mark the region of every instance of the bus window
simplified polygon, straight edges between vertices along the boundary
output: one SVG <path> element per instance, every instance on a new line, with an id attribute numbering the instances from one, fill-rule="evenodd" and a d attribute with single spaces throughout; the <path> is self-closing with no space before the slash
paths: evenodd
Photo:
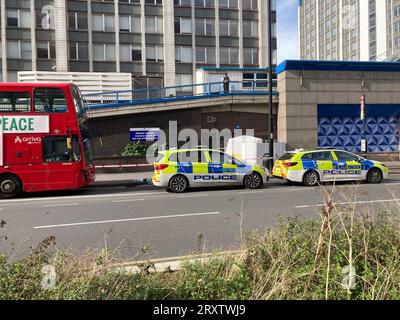
<path id="1" fill-rule="evenodd" d="M 76 162 L 80 161 L 81 157 L 78 137 L 74 136 L 72 138 L 72 150 L 68 149 L 68 137 L 62 136 L 50 136 L 43 138 L 43 160 L 46 162 Z"/>
<path id="2" fill-rule="evenodd" d="M 35 104 L 34 108 L 35 112 L 52 113 L 64 113 L 68 111 L 68 109 L 65 95 L 63 91 L 59 89 L 53 88 L 38 88 L 34 90 L 34 104 Z"/>
<path id="3" fill-rule="evenodd" d="M 72 93 L 75 107 L 78 118 L 84 115 L 85 112 L 84 109 L 80 92 L 78 88 L 79 87 L 73 86 L 72 89 Z"/>
<path id="4" fill-rule="evenodd" d="M 30 96 L 28 92 L 6 92 L 2 91 L 1 93 L 0 91 L 0 112 L 29 112 L 30 110 Z"/>

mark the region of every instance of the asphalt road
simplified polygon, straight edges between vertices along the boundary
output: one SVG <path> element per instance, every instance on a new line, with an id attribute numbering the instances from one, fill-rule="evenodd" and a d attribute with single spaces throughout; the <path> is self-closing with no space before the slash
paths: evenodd
<path id="1" fill-rule="evenodd" d="M 9 200 L 0 200 L 0 221 L 4 221 L 0 230 L 0 252 L 15 258 L 23 257 L 30 251 L 29 247 L 51 235 L 56 236 L 57 248 L 66 248 L 79 251 L 89 248 L 103 248 L 116 249 L 117 254 L 127 259 L 140 259 L 170 257 L 205 251 L 217 250 L 236 249 L 240 243 L 241 231 L 263 230 L 268 226 L 276 226 L 277 216 L 291 216 L 300 215 L 317 218 L 323 202 L 323 198 L 320 187 L 314 188 L 299 186 L 290 186 L 282 181 L 274 179 L 262 189 L 253 191 L 237 188 L 209 189 L 198 189 L 179 195 L 169 193 L 151 186 L 98 188 L 75 191 L 29 195 L 24 198 Z M 400 176 L 393 176 L 386 183 L 379 185 L 355 184 L 342 183 L 335 186 L 335 200 L 344 204 L 354 200 L 358 201 L 357 206 L 384 208 L 400 204 Z M 331 190 L 334 186 L 328 185 L 326 189 Z M 144 248 L 146 255 L 141 253 Z"/>

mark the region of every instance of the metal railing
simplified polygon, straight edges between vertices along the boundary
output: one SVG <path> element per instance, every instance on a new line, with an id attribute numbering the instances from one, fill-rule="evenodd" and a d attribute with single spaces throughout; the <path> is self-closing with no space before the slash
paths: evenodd
<path id="1" fill-rule="evenodd" d="M 224 90 L 224 84 L 221 82 L 214 82 L 198 84 L 184 85 L 170 87 L 135 89 L 133 90 L 102 92 L 84 95 L 83 97 L 86 107 L 94 106 L 102 104 L 135 103 L 157 102 L 172 101 L 177 99 L 181 100 L 188 99 L 192 99 L 198 97 L 211 97 L 225 95 L 248 94 L 269 94 L 268 89 L 268 80 L 247 80 L 243 81 L 231 81 L 228 92 Z M 276 87 L 274 89 L 274 94 L 277 94 Z"/>

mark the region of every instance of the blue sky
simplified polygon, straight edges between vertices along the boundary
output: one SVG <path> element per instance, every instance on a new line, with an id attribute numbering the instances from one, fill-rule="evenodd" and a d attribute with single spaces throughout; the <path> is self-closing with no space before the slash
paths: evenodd
<path id="1" fill-rule="evenodd" d="M 299 47 L 298 43 L 297 22 L 297 16 L 298 0 L 276 0 L 277 4 L 277 25 L 278 47 L 278 64 L 286 59 L 299 59 Z"/>

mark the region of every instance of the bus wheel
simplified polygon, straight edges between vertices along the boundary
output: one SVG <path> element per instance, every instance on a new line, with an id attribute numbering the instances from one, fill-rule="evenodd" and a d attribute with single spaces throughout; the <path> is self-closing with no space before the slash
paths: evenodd
<path id="1" fill-rule="evenodd" d="M 19 178 L 16 176 L 10 174 L 7 174 L 0 176 L 0 197 L 3 198 L 10 198 L 15 197 L 21 194 L 22 190 L 22 184 Z"/>

